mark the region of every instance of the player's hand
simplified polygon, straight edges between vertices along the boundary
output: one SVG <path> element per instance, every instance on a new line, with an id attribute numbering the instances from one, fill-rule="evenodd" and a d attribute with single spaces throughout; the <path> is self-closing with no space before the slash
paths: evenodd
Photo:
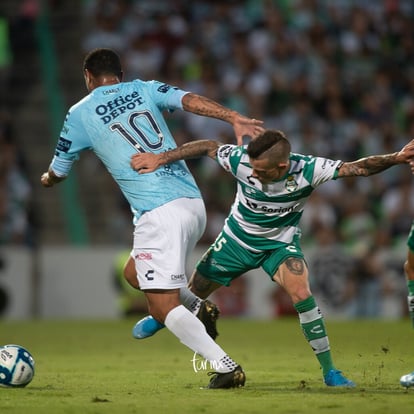
<path id="1" fill-rule="evenodd" d="M 48 172 L 46 172 L 41 175 L 41 180 L 40 178 L 41 184 L 45 187 L 51 187 L 55 184 L 54 183 L 50 178 L 50 176 Z"/>
<path id="2" fill-rule="evenodd" d="M 414 139 L 409 142 L 401 149 L 397 155 L 397 156 L 401 161 L 401 162 L 410 164 L 411 169 L 414 173 L 413 169 L 414 151 Z"/>
<path id="3" fill-rule="evenodd" d="M 243 145 L 243 137 L 248 136 L 255 139 L 258 135 L 262 134 L 265 130 L 263 127 L 263 121 L 246 117 L 240 114 L 237 114 L 234 119 L 232 124 L 237 141 L 237 145 Z"/>
<path id="4" fill-rule="evenodd" d="M 140 174 L 152 172 L 156 170 L 161 165 L 161 154 L 147 153 L 137 153 L 132 156 L 130 164 L 132 168 Z"/>

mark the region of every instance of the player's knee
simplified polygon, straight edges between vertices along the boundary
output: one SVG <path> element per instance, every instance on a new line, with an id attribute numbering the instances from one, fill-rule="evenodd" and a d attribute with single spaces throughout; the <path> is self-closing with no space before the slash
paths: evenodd
<path id="1" fill-rule="evenodd" d="M 295 304 L 299 302 L 303 301 L 309 298 L 312 294 L 308 287 L 303 286 L 299 286 L 289 292 L 293 303 Z"/>

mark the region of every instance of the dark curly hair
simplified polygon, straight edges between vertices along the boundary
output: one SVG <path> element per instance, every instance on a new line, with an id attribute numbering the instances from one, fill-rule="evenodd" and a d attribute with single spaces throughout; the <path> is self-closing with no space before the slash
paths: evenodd
<path id="1" fill-rule="evenodd" d="M 114 75 L 122 79 L 122 70 L 121 61 L 119 55 L 114 51 L 110 49 L 104 48 L 100 48 L 91 51 L 87 55 L 84 60 L 83 68 L 88 70 L 95 78 L 102 75 Z"/>

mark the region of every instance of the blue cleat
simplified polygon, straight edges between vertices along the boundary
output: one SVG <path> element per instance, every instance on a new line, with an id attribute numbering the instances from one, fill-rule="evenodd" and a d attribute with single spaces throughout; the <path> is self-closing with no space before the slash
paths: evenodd
<path id="1" fill-rule="evenodd" d="M 203 300 L 200 305 L 200 307 L 196 316 L 204 325 L 209 336 L 215 340 L 218 335 L 216 324 L 218 318 L 220 314 L 220 310 L 215 304 L 208 300 Z M 166 326 L 157 321 L 151 316 L 147 316 L 136 323 L 132 330 L 133 337 L 137 339 L 143 339 L 152 336 Z"/>
<path id="2" fill-rule="evenodd" d="M 165 327 L 165 325 L 159 322 L 150 315 L 138 321 L 135 325 L 132 330 L 132 334 L 134 338 L 139 339 L 143 339 L 152 336 L 161 329 Z"/>
<path id="3" fill-rule="evenodd" d="M 414 387 L 414 371 L 410 373 L 402 376 L 400 379 L 400 384 L 404 387 L 408 388 L 410 387 Z"/>
<path id="4" fill-rule="evenodd" d="M 356 385 L 353 381 L 349 380 L 344 376 L 343 376 L 341 371 L 335 369 L 331 369 L 324 377 L 324 381 L 327 386 L 340 387 L 355 387 Z"/>

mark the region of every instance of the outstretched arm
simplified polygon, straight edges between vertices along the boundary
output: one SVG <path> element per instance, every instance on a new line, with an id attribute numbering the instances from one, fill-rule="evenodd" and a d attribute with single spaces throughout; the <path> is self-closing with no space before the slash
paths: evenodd
<path id="1" fill-rule="evenodd" d="M 360 159 L 356 161 L 343 163 L 339 169 L 338 177 L 367 176 L 379 173 L 397 164 L 409 163 L 411 165 L 414 158 L 414 139 L 407 144 L 398 152 L 388 154 L 371 156 Z"/>
<path id="2" fill-rule="evenodd" d="M 194 113 L 198 115 L 219 119 L 229 123 L 233 126 L 234 132 L 236 136 L 238 145 L 243 145 L 243 136 L 249 136 L 253 138 L 264 132 L 263 121 L 252 119 L 242 115 L 235 111 L 229 109 L 206 97 L 191 93 L 187 93 L 182 100 L 183 108 L 185 111 Z"/>
<path id="3" fill-rule="evenodd" d="M 213 159 L 215 159 L 217 152 L 217 150 L 221 143 L 211 140 L 196 140 L 184 144 L 172 150 L 158 154 L 150 153 L 138 153 L 133 155 L 131 159 L 131 165 L 134 170 L 140 173 L 146 173 L 154 171 L 162 165 L 185 159 L 196 158 L 203 156 L 208 156 Z"/>

